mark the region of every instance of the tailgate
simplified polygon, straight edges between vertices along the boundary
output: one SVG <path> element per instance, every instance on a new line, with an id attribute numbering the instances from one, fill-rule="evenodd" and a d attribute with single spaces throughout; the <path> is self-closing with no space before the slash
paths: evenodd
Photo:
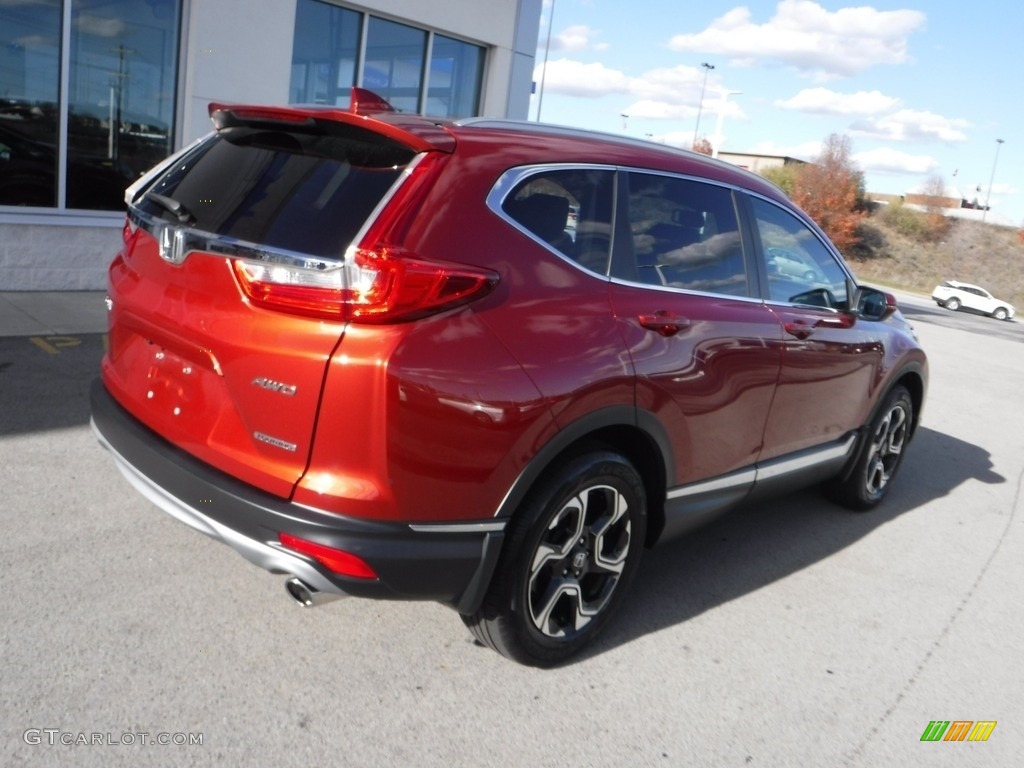
<path id="1" fill-rule="evenodd" d="M 342 267 L 345 251 L 371 220 L 417 153 L 408 144 L 370 128 L 280 111 L 224 121 L 218 133 L 186 153 L 136 195 L 130 206 L 124 246 L 110 267 L 110 349 L 103 362 L 104 385 L 121 404 L 159 435 L 204 461 L 270 493 L 287 497 L 307 466 L 327 362 L 345 332 L 344 316 L 312 311 L 288 294 L 293 279 L 296 293 Z M 285 275 L 275 289 L 284 297 L 286 312 L 265 307 L 243 288 L 241 266 Z"/>

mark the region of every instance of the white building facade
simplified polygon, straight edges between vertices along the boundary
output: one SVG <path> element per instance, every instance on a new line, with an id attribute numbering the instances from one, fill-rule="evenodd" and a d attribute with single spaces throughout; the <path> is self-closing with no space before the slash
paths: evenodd
<path id="1" fill-rule="evenodd" d="M 211 130 L 207 109 L 211 101 L 270 104 L 311 103 L 347 106 L 353 84 L 373 90 L 403 111 L 456 118 L 475 116 L 527 118 L 542 0 L 365 0 L 55 0 L 48 2 L 0 3 L 0 290 L 93 290 L 105 287 L 105 269 L 119 246 L 124 216 L 122 190 L 148 166 Z"/>

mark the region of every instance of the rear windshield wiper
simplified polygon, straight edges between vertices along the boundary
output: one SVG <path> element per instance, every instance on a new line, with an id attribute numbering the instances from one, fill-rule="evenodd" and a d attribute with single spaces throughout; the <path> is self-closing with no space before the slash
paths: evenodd
<path id="1" fill-rule="evenodd" d="M 180 202 L 170 197 L 153 192 L 145 194 L 145 198 L 151 200 L 175 216 L 179 222 L 186 224 L 192 224 L 196 222 L 195 217 L 187 207 Z"/>

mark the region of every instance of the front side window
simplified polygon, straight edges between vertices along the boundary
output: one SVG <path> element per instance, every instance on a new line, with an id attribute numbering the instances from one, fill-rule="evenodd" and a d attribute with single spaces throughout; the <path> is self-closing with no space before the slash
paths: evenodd
<path id="1" fill-rule="evenodd" d="M 697 181 L 652 173 L 629 172 L 628 179 L 629 221 L 633 257 L 620 263 L 621 277 L 628 280 L 689 290 L 738 296 L 752 296 L 733 194 L 728 189 Z"/>
<path id="2" fill-rule="evenodd" d="M 49 2 L 0 3 L 0 145 L 7 148 L 0 152 L 0 205 L 32 206 L 100 210 L 123 209 L 123 189 L 172 150 L 181 0 L 66 0 Z M 69 46 L 65 49 L 62 25 L 66 10 L 70 21 Z M 61 102 L 67 105 L 67 123 L 61 123 Z M 62 80 L 62 59 L 68 62 L 66 80 Z"/>
<path id="3" fill-rule="evenodd" d="M 751 198 L 757 231 L 766 262 L 770 300 L 779 302 L 840 308 L 847 304 L 847 275 L 833 254 L 813 231 L 797 217 L 778 206 L 759 198 Z"/>

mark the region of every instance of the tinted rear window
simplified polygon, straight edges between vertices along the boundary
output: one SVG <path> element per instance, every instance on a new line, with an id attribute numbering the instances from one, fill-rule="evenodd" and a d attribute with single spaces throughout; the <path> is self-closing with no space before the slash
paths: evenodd
<path id="1" fill-rule="evenodd" d="M 221 131 L 161 177 L 149 190 L 179 202 L 191 216 L 187 227 L 271 247 L 326 257 L 340 257 L 414 153 L 362 129 L 341 126 L 328 133 L 236 127 Z M 181 224 L 180 220 L 144 195 L 136 205 L 153 217 Z"/>

